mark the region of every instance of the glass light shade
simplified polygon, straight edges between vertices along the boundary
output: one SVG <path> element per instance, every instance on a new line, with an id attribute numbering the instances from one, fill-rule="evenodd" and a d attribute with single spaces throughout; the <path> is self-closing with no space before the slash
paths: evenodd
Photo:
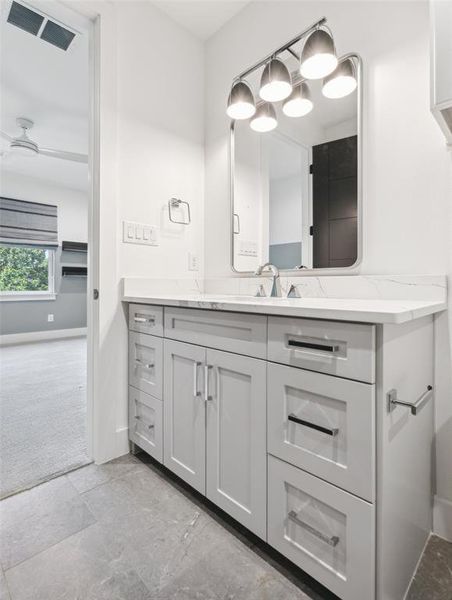
<path id="1" fill-rule="evenodd" d="M 349 59 L 340 62 L 336 69 L 329 76 L 324 79 L 322 90 L 323 95 L 328 98 L 335 99 L 344 97 L 352 93 L 357 87 L 357 81 L 353 62 Z"/>
<path id="2" fill-rule="evenodd" d="M 296 84 L 291 95 L 284 101 L 282 109 L 285 115 L 289 117 L 301 117 L 309 113 L 313 108 L 309 87 L 305 82 Z"/>
<path id="3" fill-rule="evenodd" d="M 229 95 L 226 113 L 231 119 L 240 120 L 247 119 L 251 117 L 255 114 L 256 110 L 253 93 L 248 85 L 243 81 L 239 81 L 234 84 Z"/>
<path id="4" fill-rule="evenodd" d="M 309 35 L 304 45 L 301 56 L 300 63 L 300 72 L 303 77 L 307 79 L 320 79 L 325 77 L 332 73 L 337 66 L 338 62 L 336 55 L 334 43 L 333 39 L 329 33 L 321 29 L 317 29 Z"/>
<path id="5" fill-rule="evenodd" d="M 264 102 L 257 106 L 256 112 L 254 116 L 250 122 L 250 126 L 254 131 L 262 133 L 269 132 L 277 127 L 277 122 L 276 113 L 274 108 L 272 104 Z"/>
<path id="6" fill-rule="evenodd" d="M 262 99 L 268 102 L 275 102 L 283 100 L 289 96 L 292 90 L 290 73 L 284 63 L 278 59 L 271 59 L 265 67 L 261 78 L 259 94 Z"/>

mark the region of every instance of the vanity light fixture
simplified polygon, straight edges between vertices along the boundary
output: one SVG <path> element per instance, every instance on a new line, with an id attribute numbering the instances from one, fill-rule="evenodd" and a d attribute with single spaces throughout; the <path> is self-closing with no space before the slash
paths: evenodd
<path id="1" fill-rule="evenodd" d="M 316 28 L 307 38 L 303 47 L 300 59 L 300 72 L 303 77 L 307 79 L 320 79 L 325 77 L 334 71 L 338 64 L 333 37 L 330 32 L 320 28 Z"/>
<path id="2" fill-rule="evenodd" d="M 276 58 L 272 58 L 266 65 L 262 74 L 260 85 L 259 94 L 262 99 L 268 102 L 275 102 L 283 100 L 289 96 L 292 91 L 292 87 L 290 74 L 285 64 L 280 60 Z"/>
<path id="3" fill-rule="evenodd" d="M 293 90 L 290 96 L 284 101 L 282 109 L 285 115 L 289 117 L 301 117 L 307 115 L 313 108 L 310 91 L 308 85 L 304 82 L 300 82 L 294 86 Z"/>
<path id="4" fill-rule="evenodd" d="M 256 110 L 254 98 L 252 91 L 248 84 L 242 80 L 240 80 L 233 84 L 228 100 L 227 107 L 227 115 L 232 119 L 241 120 L 250 118 L 255 114 Z"/>
<path id="5" fill-rule="evenodd" d="M 323 95 L 328 98 L 335 99 L 342 98 L 352 93 L 357 87 L 357 82 L 354 63 L 349 57 L 340 61 L 336 69 L 328 76 L 324 80 L 322 90 Z"/>
<path id="6" fill-rule="evenodd" d="M 277 127 L 277 123 L 276 112 L 274 107 L 271 103 L 263 102 L 257 105 L 256 112 L 250 122 L 250 127 L 255 131 L 261 133 L 269 132 Z"/>

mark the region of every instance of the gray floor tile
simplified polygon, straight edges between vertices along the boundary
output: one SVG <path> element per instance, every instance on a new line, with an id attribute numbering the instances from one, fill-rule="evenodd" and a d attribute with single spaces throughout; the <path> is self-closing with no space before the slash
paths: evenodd
<path id="1" fill-rule="evenodd" d="M 0 504 L 0 562 L 5 570 L 31 557 L 56 543 L 94 523 L 95 519 L 78 493 L 66 477 L 60 477 L 22 493 L 3 500 Z"/>
<path id="2" fill-rule="evenodd" d="M 85 493 L 82 496 L 101 525 L 121 541 L 123 546 L 121 558 L 125 568 L 134 568 L 156 600 L 185 599 L 210 600 L 228 598 L 258 600 L 268 597 L 277 600 L 295 600 L 308 598 L 300 590 L 231 533 L 219 524 L 202 508 L 153 470 L 145 466 L 139 473 L 129 474 Z"/>
<path id="3" fill-rule="evenodd" d="M 121 559 L 122 547 L 120 541 L 116 542 L 112 536 L 97 523 L 77 533 L 6 572 L 6 576 L 11 594 L 12 600 L 104 600 L 152 600 L 146 587 L 134 570 L 127 567 Z"/>
<path id="4" fill-rule="evenodd" d="M 103 465 L 99 465 L 91 464 L 71 472 L 67 476 L 71 482 L 80 493 L 85 492 L 93 488 L 125 475 L 136 470 L 142 466 L 141 462 L 131 454 L 128 454 Z"/>
<path id="5" fill-rule="evenodd" d="M 412 583 L 406 600 L 452 600 L 452 543 L 433 535 L 430 539 L 428 543 L 420 564 Z"/>
<path id="6" fill-rule="evenodd" d="M 3 570 L 4 569 L 0 569 L 0 600 L 11 600 L 10 597 L 7 585 L 5 576 Z"/>

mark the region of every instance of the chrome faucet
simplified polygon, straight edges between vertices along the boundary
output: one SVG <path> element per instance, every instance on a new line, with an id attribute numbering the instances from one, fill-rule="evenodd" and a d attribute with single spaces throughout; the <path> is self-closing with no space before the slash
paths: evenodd
<path id="1" fill-rule="evenodd" d="M 280 280 L 280 276 L 278 268 L 270 263 L 268 262 L 260 266 L 259 266 L 255 273 L 256 276 L 260 276 L 265 268 L 267 268 L 271 271 L 273 279 L 272 287 L 270 295 L 272 297 L 281 297 L 282 295 Z"/>

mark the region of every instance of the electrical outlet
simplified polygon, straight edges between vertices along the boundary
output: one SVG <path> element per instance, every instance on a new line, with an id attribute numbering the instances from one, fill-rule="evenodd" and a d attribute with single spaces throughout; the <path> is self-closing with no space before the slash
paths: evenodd
<path id="1" fill-rule="evenodd" d="M 199 271 L 199 257 L 197 254 L 189 252 L 188 257 L 188 270 L 193 271 Z"/>
<path id="2" fill-rule="evenodd" d="M 54 314 L 48 314 L 47 319 L 48 322 L 54 322 Z"/>

